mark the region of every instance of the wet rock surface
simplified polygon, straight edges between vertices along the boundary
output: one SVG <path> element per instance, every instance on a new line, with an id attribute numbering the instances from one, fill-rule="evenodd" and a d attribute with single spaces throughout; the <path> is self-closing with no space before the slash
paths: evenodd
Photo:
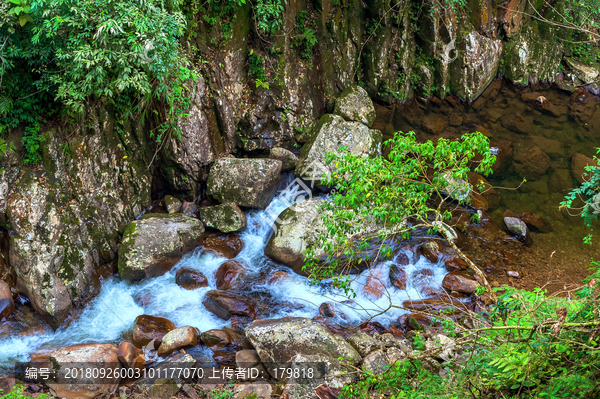
<path id="1" fill-rule="evenodd" d="M 141 315 L 136 318 L 133 327 L 133 342 L 136 347 L 142 348 L 154 341 L 152 349 L 158 349 L 165 335 L 176 328 L 175 324 L 171 321 L 165 318 L 147 315 Z"/>
<path id="2" fill-rule="evenodd" d="M 208 234 L 204 240 L 202 247 L 204 250 L 217 256 L 233 259 L 241 252 L 244 247 L 244 241 L 238 236 L 234 235 L 212 234 Z"/>
<path id="3" fill-rule="evenodd" d="M 176 275 L 176 284 L 183 288 L 187 290 L 191 290 L 208 286 L 208 280 L 203 274 L 196 270 L 184 267 L 177 270 Z"/>
<path id="4" fill-rule="evenodd" d="M 233 316 L 244 316 L 256 319 L 259 314 L 256 304 L 251 300 L 239 295 L 224 291 L 212 290 L 207 293 L 203 301 L 204 308 L 213 313 L 218 317 L 224 320 L 228 320 Z"/>

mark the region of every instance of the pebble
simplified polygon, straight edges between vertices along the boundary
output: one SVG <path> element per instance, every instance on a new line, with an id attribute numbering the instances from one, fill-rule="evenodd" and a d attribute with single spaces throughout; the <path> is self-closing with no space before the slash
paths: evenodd
<path id="1" fill-rule="evenodd" d="M 520 274 L 518 272 L 514 271 L 507 271 L 507 276 L 514 278 L 520 278 Z"/>

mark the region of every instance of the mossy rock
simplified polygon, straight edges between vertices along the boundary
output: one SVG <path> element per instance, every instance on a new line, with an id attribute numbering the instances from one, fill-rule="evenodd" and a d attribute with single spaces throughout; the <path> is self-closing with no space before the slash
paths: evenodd
<path id="1" fill-rule="evenodd" d="M 342 117 L 346 120 L 360 122 L 371 128 L 375 120 L 376 116 L 375 108 L 372 101 L 366 91 L 361 86 L 350 86 L 345 89 L 336 100 L 334 114 Z"/>
<path id="2" fill-rule="evenodd" d="M 121 246 L 118 252 L 118 267 L 121 278 L 126 279 L 138 279 L 154 277 L 164 274 L 173 266 L 176 260 L 189 250 L 194 248 L 204 232 L 204 226 L 200 220 L 180 214 L 151 214 L 142 216 L 139 220 L 131 222 L 125 230 Z"/>
<path id="3" fill-rule="evenodd" d="M 203 220 L 207 227 L 214 228 L 224 233 L 228 233 L 241 230 L 245 228 L 247 224 L 246 214 L 234 203 L 230 202 L 216 206 L 201 209 Z"/>
<path id="4" fill-rule="evenodd" d="M 330 152 L 339 153 L 339 147 L 345 147 L 354 155 L 372 158 L 381 156 L 382 133 L 378 130 L 370 129 L 364 124 L 360 122 L 348 122 L 338 115 L 325 114 L 319 121 L 301 152 L 300 161 L 296 169 L 296 175 L 314 181 L 317 185 L 321 185 L 321 176 L 333 173 L 335 169 L 334 165 L 327 165 L 326 154 Z"/>

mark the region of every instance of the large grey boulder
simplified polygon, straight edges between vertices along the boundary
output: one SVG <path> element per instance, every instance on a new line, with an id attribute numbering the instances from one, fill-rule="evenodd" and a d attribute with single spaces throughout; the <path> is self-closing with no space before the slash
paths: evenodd
<path id="1" fill-rule="evenodd" d="M 233 202 L 243 207 L 266 208 L 275 193 L 281 172 L 282 162 L 278 160 L 268 159 L 247 159 L 223 158 L 215 162 L 211 169 L 207 183 L 207 194 L 221 203 Z"/>
<path id="2" fill-rule="evenodd" d="M 319 355 L 332 362 L 342 357 L 349 363 L 355 365 L 361 361 L 361 356 L 352 346 L 341 337 L 332 333 L 325 325 L 310 319 L 294 317 L 285 317 L 280 319 L 260 320 L 255 321 L 245 329 L 246 336 L 255 348 L 263 363 L 274 378 L 273 367 L 281 367 L 290 363 L 298 355 L 308 356 Z"/>
<path id="3" fill-rule="evenodd" d="M 341 116 L 326 114 L 321 118 L 313 131 L 312 135 L 302 149 L 299 163 L 296 169 L 296 174 L 301 177 L 313 179 L 319 185 L 321 175 L 332 173 L 335 169 L 335 165 L 326 165 L 326 153 L 339 153 L 339 148 L 344 146 L 353 154 L 370 158 L 381 156 L 382 133 L 377 130 L 370 129 L 365 125 L 359 122 L 347 122 Z"/>
<path id="4" fill-rule="evenodd" d="M 298 274 L 307 275 L 302 269 L 304 265 L 304 251 L 314 244 L 320 232 L 323 231 L 323 224 L 320 218 L 319 206 L 326 201 L 321 199 L 313 198 L 300 202 L 288 208 L 281 213 L 277 219 L 275 226 L 276 231 L 270 239 L 265 249 L 265 254 L 276 262 L 283 264 L 291 268 Z"/>
<path id="5" fill-rule="evenodd" d="M 143 216 L 138 220 L 132 222 L 127 226 L 123 235 L 122 244 L 118 252 L 119 256 L 118 267 L 121 278 L 128 279 L 138 279 L 154 277 L 161 275 L 168 271 L 174 264 L 171 259 L 180 257 L 185 252 L 197 246 L 197 241 L 204 234 L 204 226 L 200 220 L 180 214 L 149 214 Z"/>
<path id="6" fill-rule="evenodd" d="M 371 128 L 375 120 L 376 116 L 375 108 L 372 101 L 366 91 L 361 86 L 350 86 L 343 90 L 339 97 L 336 99 L 334 111 L 333 113 L 342 117 L 346 120 L 360 122 Z"/>
<path id="7" fill-rule="evenodd" d="M 228 233 L 238 231 L 244 229 L 247 224 L 247 219 L 244 213 L 235 203 L 229 202 L 217 206 L 204 208 L 201 209 L 202 218 L 207 227 L 214 228 L 224 233 Z"/>

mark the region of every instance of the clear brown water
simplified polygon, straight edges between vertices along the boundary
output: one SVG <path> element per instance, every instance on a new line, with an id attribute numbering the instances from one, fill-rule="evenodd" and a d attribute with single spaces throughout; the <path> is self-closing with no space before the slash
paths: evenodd
<path id="1" fill-rule="evenodd" d="M 465 132 L 480 131 L 489 137 L 492 146 L 504 139 L 512 144 L 513 156 L 531 146 L 537 146 L 548 155 L 552 164 L 543 175 L 537 176 L 519 169 L 513 161 L 506 162 L 507 167 L 488 179 L 502 197 L 498 204 L 487 211 L 497 226 L 469 232 L 470 244 L 467 252 L 499 283 L 515 284 L 529 289 L 539 286 L 546 286 L 552 291 L 573 287 L 590 273 L 588 269 L 592 258 L 600 260 L 600 234 L 592 245 L 583 244 L 582 239 L 588 232 L 579 216 L 570 217 L 566 210 L 560 210 L 559 205 L 567 192 L 579 183 L 570 175 L 572 155 L 578 152 L 592 158 L 600 144 L 600 103 L 597 97 L 585 91 L 570 93 L 550 88 L 520 90 L 505 82 L 498 80 L 492 82 L 480 98 L 472 104 L 466 104 L 455 98 L 424 100 L 416 99 L 402 105 L 377 106 L 378 117 L 373 127 L 384 131 L 384 138 L 390 138 L 395 131 L 415 131 L 419 140 L 435 140 L 440 137 L 455 139 Z M 494 231 L 497 227 L 504 232 L 503 213 L 507 209 L 517 212 L 533 212 L 545 218 L 555 230 L 551 233 L 533 233 L 534 244 L 529 248 Z M 510 281 L 506 275 L 507 270 L 519 271 L 524 278 Z M 499 187 L 515 188 L 522 182 L 525 173 L 528 181 L 516 190 L 503 189 Z M 537 99 L 540 95 L 546 98 L 547 102 L 543 107 Z M 560 173 L 564 176 L 560 185 Z"/>

